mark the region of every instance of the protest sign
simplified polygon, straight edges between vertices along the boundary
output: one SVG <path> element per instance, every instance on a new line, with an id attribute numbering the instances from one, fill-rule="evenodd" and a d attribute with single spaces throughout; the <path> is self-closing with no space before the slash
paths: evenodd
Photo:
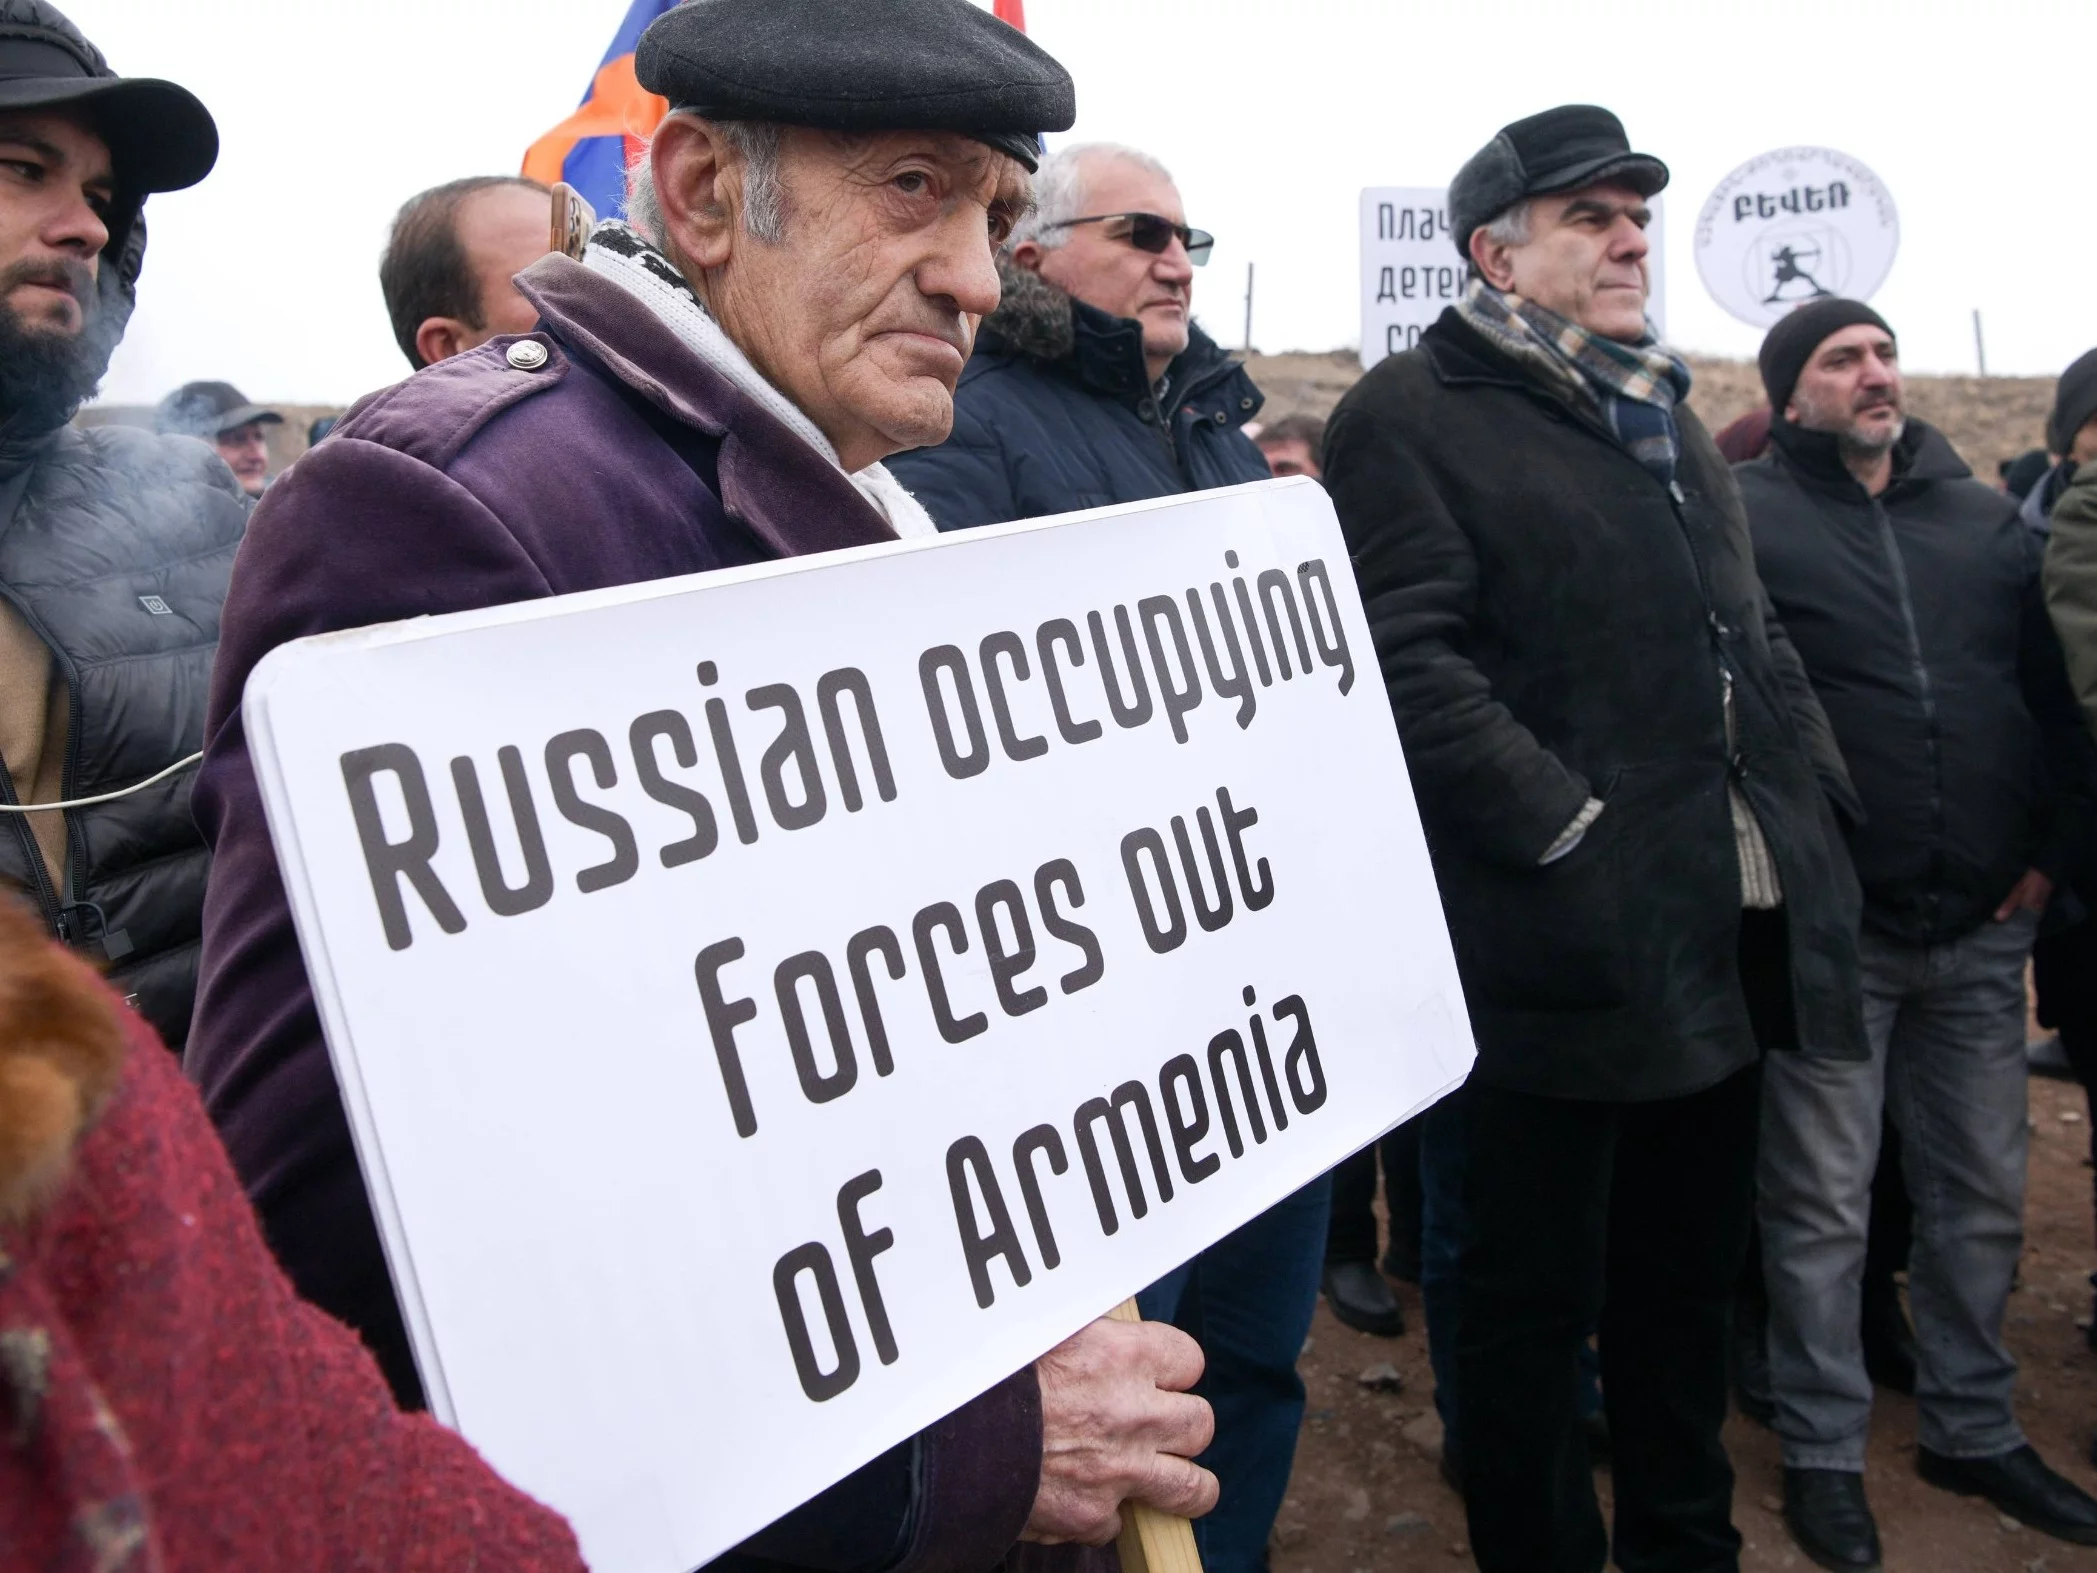
<path id="1" fill-rule="evenodd" d="M 1758 328 L 1767 328 L 1800 304 L 1834 295 L 1867 301 L 1887 279 L 1898 248 L 1899 224 L 1892 198 L 1876 175 L 1859 160 L 1835 150 L 1803 146 L 1775 150 L 1743 163 L 1720 182 L 1700 212 L 1694 241 L 1698 270 L 1712 298 L 1734 317 Z"/>
<path id="2" fill-rule="evenodd" d="M 1012 1372 L 1462 1080 L 1472 1057 L 1468 1026 L 1426 851 L 1344 544 L 1322 488 L 1288 481 L 334 635 L 284 646 L 256 667 L 245 706 L 270 820 L 346 1104 L 431 1403 L 511 1479 L 569 1515 L 598 1573 L 673 1573 L 710 1558 Z"/>
<path id="3" fill-rule="evenodd" d="M 1387 356 L 1416 346 L 1423 331 L 1464 293 L 1468 261 L 1458 249 L 1450 231 L 1446 187 L 1364 188 L 1361 193 L 1361 365 L 1365 371 Z M 1664 208 L 1660 197 L 1650 199 L 1647 314 L 1658 334 L 1665 338 Z"/>

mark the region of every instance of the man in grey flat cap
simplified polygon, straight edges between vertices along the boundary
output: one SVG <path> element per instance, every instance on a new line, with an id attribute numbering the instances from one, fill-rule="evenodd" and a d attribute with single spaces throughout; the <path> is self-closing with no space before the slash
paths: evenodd
<path id="1" fill-rule="evenodd" d="M 941 440 L 978 322 L 999 300 L 993 252 L 1026 207 L 1039 133 L 1072 124 L 1073 86 L 1057 62 L 968 0 L 892 0 L 877 10 L 845 0 L 691 0 L 649 27 L 635 56 L 639 82 L 673 106 L 633 177 L 633 223 L 601 225 L 582 258 L 544 257 L 517 280 L 541 319 L 529 335 L 501 335 L 362 402 L 258 507 L 229 601 L 196 809 L 217 857 L 205 919 L 202 998 L 188 1062 L 281 1258 L 305 1294 L 361 1330 L 405 1399 L 420 1395 L 265 825 L 239 707 L 248 672 L 285 640 L 415 615 L 476 608 L 929 533 L 931 522 L 878 462 L 888 453 Z M 1193 1515 L 1214 1502 L 1214 1480 L 1190 1461 L 1210 1440 L 1209 1408 L 1188 1393 L 1202 1367 L 1194 1342 L 1168 1326 L 1100 1322 L 755 1537 L 737 1557 L 808 1568 L 958 1573 L 993 1567 L 1020 1541 L 1104 1543 L 1130 1499 Z"/>
<path id="2" fill-rule="evenodd" d="M 1381 362 L 1343 399 L 1326 432 L 1325 479 L 1348 539 L 1438 875 L 1479 1050 L 1471 1080 L 1427 1128 L 1429 1195 L 1446 1193 L 1447 1165 L 1462 1170 L 1454 1396 L 1471 1538 L 1483 1573 L 1600 1573 L 1613 1549 L 1594 1494 L 1577 1408 L 1579 1351 L 1598 1328 L 1615 1486 L 1614 1556 L 1626 1573 L 1737 1568 L 1741 1539 L 1729 1520 L 1733 1478 L 1723 1446 L 1726 1321 L 1749 1235 L 1763 1050 L 1861 1060 L 1865 1053 L 1856 953 L 1857 890 L 1833 813 L 1855 801 L 1825 717 L 1759 583 L 1738 492 L 1712 441 L 1682 401 L 1689 375 L 1646 324 L 1647 200 L 1667 182 L 1666 166 L 1632 150 L 1613 113 L 1576 104 L 1510 124 L 1460 170 L 1450 190 L 1451 235 L 1474 274 L 1468 293 L 1409 351 Z"/>

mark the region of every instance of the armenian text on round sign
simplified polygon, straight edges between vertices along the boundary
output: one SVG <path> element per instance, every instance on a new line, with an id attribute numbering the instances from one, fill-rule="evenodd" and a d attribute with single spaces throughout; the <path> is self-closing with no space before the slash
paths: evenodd
<path id="1" fill-rule="evenodd" d="M 594 1567 L 652 1573 L 702 1562 L 994 1383 L 1461 1081 L 1471 1056 L 1462 999 L 1401 755 L 1329 499 L 1306 483 L 1280 483 L 306 641 L 258 667 L 246 701 L 271 820 L 355 1134 L 432 1402 L 512 1478 L 571 1516 Z"/>
<path id="2" fill-rule="evenodd" d="M 1799 305 L 1833 296 L 1867 300 L 1885 283 L 1898 249 L 1899 223 L 1893 200 L 1878 177 L 1858 159 L 1828 148 L 1794 147 L 1766 153 L 1741 165 L 1720 182 L 1700 212 L 1694 242 L 1699 272 L 1711 296 L 1733 316 L 1756 327 L 1768 327 Z"/>

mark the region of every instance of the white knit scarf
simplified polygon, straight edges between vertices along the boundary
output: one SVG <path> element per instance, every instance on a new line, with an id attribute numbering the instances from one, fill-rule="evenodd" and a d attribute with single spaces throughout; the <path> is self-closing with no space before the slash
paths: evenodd
<path id="1" fill-rule="evenodd" d="M 938 529 L 921 504 L 878 462 L 856 472 L 844 472 L 833 446 L 807 416 L 762 375 L 709 314 L 673 264 L 628 225 L 608 220 L 593 230 L 582 260 L 586 267 L 615 282 L 642 301 L 698 357 L 732 383 L 848 479 L 902 539 L 935 535 Z"/>

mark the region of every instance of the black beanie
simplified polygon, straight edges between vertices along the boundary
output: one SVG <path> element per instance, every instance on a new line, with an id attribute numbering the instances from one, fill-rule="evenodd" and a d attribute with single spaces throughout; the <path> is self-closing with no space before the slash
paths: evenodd
<path id="1" fill-rule="evenodd" d="M 2047 424 L 2046 436 L 2048 448 L 2056 455 L 2066 456 L 2077 432 L 2097 413 L 2097 350 L 2091 350 L 2078 358 L 2064 371 L 2058 382 L 2054 407 Z"/>
<path id="2" fill-rule="evenodd" d="M 1802 371 L 1816 349 L 1831 335 L 1847 327 L 1862 324 L 1874 325 L 1892 337 L 1892 330 L 1884 320 L 1864 302 L 1832 296 L 1797 308 L 1770 329 L 1758 353 L 1759 369 L 1771 409 L 1781 417 Z"/>

